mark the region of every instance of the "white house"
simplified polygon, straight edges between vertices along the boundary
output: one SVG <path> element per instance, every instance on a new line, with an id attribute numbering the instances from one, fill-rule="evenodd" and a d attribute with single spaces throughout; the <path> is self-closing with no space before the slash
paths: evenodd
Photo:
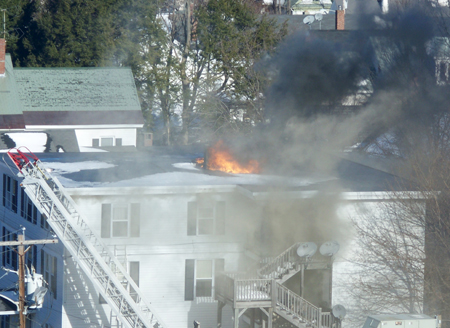
<path id="1" fill-rule="evenodd" d="M 334 299 L 351 310 L 353 300 L 343 297 L 342 284 L 334 286 L 334 281 L 345 276 L 345 266 L 350 260 L 347 255 L 353 253 L 348 248 L 352 238 L 349 216 L 362 206 L 368 207 L 380 202 L 379 192 L 384 192 L 394 176 L 348 161 L 343 161 L 335 176 L 311 176 L 231 175 L 197 169 L 191 162 L 199 153 L 169 153 L 165 150 L 154 149 L 144 153 L 132 153 L 126 156 L 117 153 L 61 154 L 50 153 L 38 155 L 46 168 L 59 179 L 78 206 L 93 232 L 109 247 L 150 302 L 153 310 L 167 327 L 190 327 L 195 319 L 204 327 L 216 327 L 219 320 L 223 327 L 233 327 L 233 318 L 240 316 L 240 322 L 260 326 L 273 314 L 273 320 L 285 320 L 299 324 L 281 303 L 273 307 L 266 297 L 276 289 L 278 295 L 300 295 L 322 310 L 322 321 L 333 319 L 328 313 L 336 303 Z M 28 254 L 27 263 L 34 265 L 44 276 L 49 288 L 43 309 L 29 317 L 31 327 L 81 327 L 116 326 L 117 318 L 95 288 L 92 280 L 61 243 L 56 245 L 35 246 Z M 26 239 L 42 239 L 53 235 L 45 217 L 39 214 L 19 185 L 20 181 L 12 168 L 1 162 L 0 171 L 3 177 L 3 198 L 0 222 L 3 240 L 12 240 L 21 226 L 26 227 Z M 258 285 L 259 301 L 232 306 L 230 300 L 240 301 L 237 294 L 229 295 L 222 277 L 238 282 L 236 272 L 255 272 L 247 279 L 255 279 L 260 262 L 273 263 L 281 253 L 290 255 L 281 263 L 285 268 L 259 270 L 261 279 L 266 279 L 264 285 Z M 295 255 L 300 242 L 315 242 L 319 246 L 328 240 L 337 240 L 342 248 L 334 258 L 340 264 L 334 266 L 327 256 L 316 255 L 304 267 L 304 282 L 301 284 L 301 260 Z M 3 249 L 2 265 L 11 269 L 16 265 L 13 250 Z M 0 280 L 1 288 L 14 287 L 16 276 L 8 275 Z M 343 187 L 344 192 L 333 192 L 337 183 Z M 222 270 L 231 274 L 218 275 Z M 15 319 L 4 317 L 3 321 Z"/>
<path id="2" fill-rule="evenodd" d="M 0 121 L 0 132 L 3 132 L 2 143 L 6 144 L 7 148 L 11 148 L 10 141 L 14 140 L 15 132 L 39 132 L 46 133 L 47 139 L 45 143 L 46 151 L 89 151 L 93 148 L 122 149 L 136 147 L 138 130 L 143 127 L 144 121 L 131 69 L 125 68 L 13 68 L 12 61 L 10 55 L 5 53 L 5 42 L 0 42 L 0 57 L 5 57 L 5 66 L 0 69 L 1 110 Z"/>

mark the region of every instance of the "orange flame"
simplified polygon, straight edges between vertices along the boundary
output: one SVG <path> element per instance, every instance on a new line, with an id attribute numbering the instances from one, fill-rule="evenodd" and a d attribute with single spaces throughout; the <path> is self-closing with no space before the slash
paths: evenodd
<path id="1" fill-rule="evenodd" d="M 251 173 L 260 173 L 260 166 L 257 160 L 250 160 L 246 163 L 241 163 L 234 159 L 229 148 L 225 146 L 222 140 L 220 140 L 213 147 L 208 149 L 207 169 L 211 170 L 227 172 L 228 173 L 242 173 L 246 174 Z"/>
<path id="2" fill-rule="evenodd" d="M 195 163 L 196 167 L 201 168 L 203 168 L 204 164 L 204 158 L 197 158 L 192 162 Z"/>

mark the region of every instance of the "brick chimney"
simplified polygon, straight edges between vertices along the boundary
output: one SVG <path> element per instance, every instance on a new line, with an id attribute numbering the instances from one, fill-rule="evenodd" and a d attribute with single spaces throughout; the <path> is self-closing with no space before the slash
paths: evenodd
<path id="1" fill-rule="evenodd" d="M 0 39 L 0 76 L 5 75 L 5 53 L 6 43 L 5 39 Z"/>
<path id="2" fill-rule="evenodd" d="M 342 5 L 338 5 L 338 9 L 336 11 L 336 30 L 344 30 L 345 28 L 345 10 L 344 10 Z"/>

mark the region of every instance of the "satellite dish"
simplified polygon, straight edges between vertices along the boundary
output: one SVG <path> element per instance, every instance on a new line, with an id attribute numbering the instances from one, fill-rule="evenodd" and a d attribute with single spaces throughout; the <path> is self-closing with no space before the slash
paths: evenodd
<path id="1" fill-rule="evenodd" d="M 315 20 L 320 21 L 323 19 L 323 14 L 322 13 L 318 13 L 314 15 L 315 19 Z"/>
<path id="2" fill-rule="evenodd" d="M 322 8 L 321 10 L 320 8 L 320 13 L 323 15 L 327 14 L 327 11 L 326 10 Z"/>
<path id="3" fill-rule="evenodd" d="M 315 243 L 311 242 L 305 242 L 300 245 L 297 250 L 297 255 L 300 257 L 311 257 L 315 254 L 317 250 L 317 246 Z"/>
<path id="4" fill-rule="evenodd" d="M 344 306 L 339 304 L 334 306 L 333 306 L 332 310 L 332 314 L 337 318 L 341 320 L 346 316 L 346 310 Z"/>
<path id="5" fill-rule="evenodd" d="M 313 16 L 309 15 L 311 16 L 307 16 L 303 19 L 303 23 L 309 25 L 311 25 L 314 21 L 315 20 L 314 16 Z"/>
<path id="6" fill-rule="evenodd" d="M 338 242 L 334 241 L 330 241 L 321 245 L 319 250 L 321 255 L 328 256 L 332 256 L 338 252 L 340 247 Z"/>

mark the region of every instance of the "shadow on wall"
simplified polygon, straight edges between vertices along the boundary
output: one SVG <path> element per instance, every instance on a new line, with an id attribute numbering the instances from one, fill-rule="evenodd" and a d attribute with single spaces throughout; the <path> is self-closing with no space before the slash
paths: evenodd
<path id="1" fill-rule="evenodd" d="M 201 328 L 210 328 L 217 327 L 217 316 L 218 302 L 211 298 L 202 298 L 200 297 L 191 302 L 191 306 L 188 312 L 188 328 L 194 328 L 194 321 L 198 322 Z M 233 327 L 232 310 L 230 306 L 225 306 L 222 310 L 222 327 Z"/>
<path id="2" fill-rule="evenodd" d="M 76 265 L 71 257 L 67 257 L 65 260 L 65 270 L 64 274 L 66 294 L 69 297 L 64 300 L 65 311 L 72 328 L 92 326 L 109 326 L 109 313 L 105 313 L 103 306 L 99 304 L 99 297 L 95 290 L 94 286 L 84 273 L 80 267 Z"/>

